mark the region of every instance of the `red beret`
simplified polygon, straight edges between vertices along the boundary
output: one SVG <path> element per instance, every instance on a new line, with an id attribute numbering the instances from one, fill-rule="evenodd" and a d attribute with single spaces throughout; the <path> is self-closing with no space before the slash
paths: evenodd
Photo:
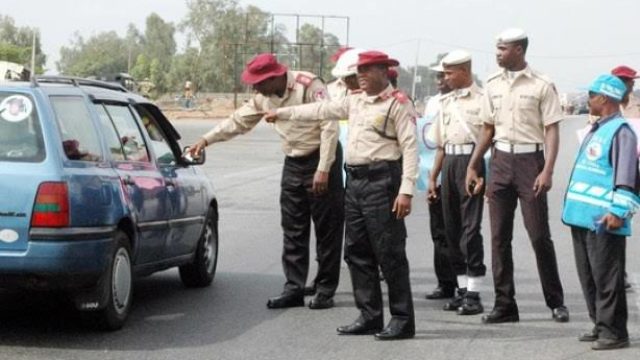
<path id="1" fill-rule="evenodd" d="M 623 65 L 615 67 L 616 68 L 612 69 L 611 74 L 620 78 L 634 79 L 638 78 L 637 73 L 636 71 L 629 67 L 624 65 Z"/>
<path id="2" fill-rule="evenodd" d="M 359 58 L 356 66 L 375 65 L 397 66 L 400 64 L 397 60 L 389 58 L 387 54 L 377 51 L 368 51 L 359 54 Z"/>
<path id="3" fill-rule="evenodd" d="M 269 78 L 279 76 L 285 74 L 288 70 L 286 66 L 279 63 L 273 54 L 268 53 L 264 53 L 256 56 L 248 63 L 241 76 L 242 81 L 251 85 L 261 82 Z"/>
<path id="4" fill-rule="evenodd" d="M 353 48 L 349 47 L 340 47 L 334 54 L 330 56 L 330 60 L 334 63 L 336 63 L 341 56 L 347 51 Z"/>

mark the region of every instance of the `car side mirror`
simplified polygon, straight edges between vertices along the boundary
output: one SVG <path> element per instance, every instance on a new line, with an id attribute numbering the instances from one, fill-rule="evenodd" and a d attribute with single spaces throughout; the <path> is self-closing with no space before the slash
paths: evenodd
<path id="1" fill-rule="evenodd" d="M 203 148 L 198 155 L 197 157 L 193 157 L 190 153 L 190 147 L 186 145 L 183 149 L 183 152 L 181 158 L 182 162 L 187 165 L 201 165 L 205 163 L 206 157 L 206 153 Z"/>

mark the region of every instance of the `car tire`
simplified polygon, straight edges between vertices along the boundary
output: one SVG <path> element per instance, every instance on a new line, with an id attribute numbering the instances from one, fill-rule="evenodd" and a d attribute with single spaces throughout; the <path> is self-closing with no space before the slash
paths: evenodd
<path id="1" fill-rule="evenodd" d="M 212 209 L 210 209 L 205 220 L 205 226 L 198 242 L 194 259 L 192 263 L 185 265 L 179 267 L 179 271 L 180 277 L 184 285 L 191 288 L 204 287 L 209 286 L 212 282 L 214 278 L 216 270 L 218 257 L 218 238 L 217 219 L 216 212 Z"/>
<path id="2" fill-rule="evenodd" d="M 129 237 L 119 229 L 114 236 L 114 250 L 110 258 L 110 262 L 103 286 L 107 297 L 105 307 L 92 314 L 99 329 L 112 331 L 121 329 L 125 323 L 131 309 L 133 293 L 133 278 Z"/>

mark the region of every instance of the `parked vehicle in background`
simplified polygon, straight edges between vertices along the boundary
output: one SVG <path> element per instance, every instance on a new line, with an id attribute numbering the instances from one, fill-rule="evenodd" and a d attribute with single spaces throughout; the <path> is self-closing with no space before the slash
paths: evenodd
<path id="1" fill-rule="evenodd" d="M 211 182 L 196 165 L 204 163 L 204 154 L 196 160 L 184 158 L 177 131 L 155 105 L 119 85 L 92 80 L 67 77 L 35 77 L 32 82 L 0 83 L 0 239 L 0 287 L 33 290 L 64 290 L 79 310 L 86 313 L 105 329 L 121 329 L 130 311 L 135 277 L 177 266 L 183 283 L 188 287 L 207 287 L 215 276 L 218 253 L 218 207 Z"/>

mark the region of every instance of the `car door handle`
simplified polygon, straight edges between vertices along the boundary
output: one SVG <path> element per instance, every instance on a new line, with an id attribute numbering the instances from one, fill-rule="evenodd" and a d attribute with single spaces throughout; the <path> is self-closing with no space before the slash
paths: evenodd
<path id="1" fill-rule="evenodd" d="M 136 184 L 132 176 L 128 175 L 126 175 L 122 180 L 125 185 L 132 185 L 130 186 L 136 185 Z"/>

